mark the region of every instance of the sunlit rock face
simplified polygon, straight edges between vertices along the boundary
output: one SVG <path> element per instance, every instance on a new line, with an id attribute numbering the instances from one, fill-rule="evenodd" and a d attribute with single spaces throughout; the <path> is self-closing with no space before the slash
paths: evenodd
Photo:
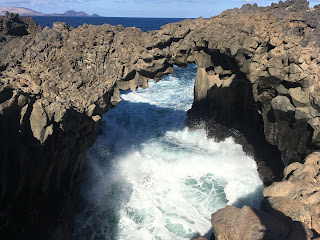
<path id="1" fill-rule="evenodd" d="M 96 126 L 103 113 L 120 102 L 119 91 L 148 86 L 148 79 L 160 80 L 163 75 L 172 73 L 174 64 L 182 67 L 195 62 L 198 68 L 195 86 L 194 109 L 200 109 L 219 122 L 242 129 L 255 128 L 263 129 L 266 140 L 280 150 L 285 166 L 294 161 L 302 161 L 307 154 L 319 148 L 320 87 L 319 82 L 319 11 L 318 7 L 310 9 L 306 1 L 287 1 L 264 8 L 248 5 L 240 9 L 230 10 L 209 19 L 202 18 L 164 25 L 159 31 L 142 32 L 140 29 L 106 25 L 100 26 L 84 25 L 75 29 L 63 23 L 57 23 L 51 28 L 40 29 L 30 22 L 24 25 L 19 17 L 11 17 L 17 29 L 24 28 L 18 34 L 5 27 L 0 28 L 3 36 L 9 36 L 1 45 L 0 119 L 1 133 L 1 205 L 5 209 L 3 222 L 7 221 L 7 214 L 16 214 L 17 209 L 8 206 L 18 200 L 25 203 L 23 209 L 27 213 L 31 213 L 35 202 L 48 203 L 49 196 L 64 195 L 69 192 L 82 165 L 87 149 L 94 142 Z M 0 20 L 4 23 L 8 21 L 7 16 Z M 40 214 L 35 216 L 35 222 L 39 221 Z M 15 227 L 20 225 L 12 220 Z"/>
<path id="2" fill-rule="evenodd" d="M 245 206 L 240 209 L 232 206 L 228 206 L 212 214 L 212 223 L 214 230 L 215 239 L 223 239 L 223 237 L 230 239 L 250 239 L 254 240 L 261 239 L 314 239 L 320 236 L 320 222 L 319 218 L 320 206 L 319 202 L 320 188 L 319 174 L 320 166 L 320 152 L 314 152 L 306 158 L 304 164 L 296 162 L 291 164 L 284 169 L 284 177 L 282 181 L 273 183 L 272 185 L 264 189 L 264 198 L 261 204 L 261 210 L 255 209 Z"/>

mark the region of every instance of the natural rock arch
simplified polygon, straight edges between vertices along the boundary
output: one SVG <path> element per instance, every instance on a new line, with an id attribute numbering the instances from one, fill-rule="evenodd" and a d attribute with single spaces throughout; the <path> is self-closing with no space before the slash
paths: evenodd
<path id="1" fill-rule="evenodd" d="M 282 154 L 282 160 L 286 165 L 292 161 L 301 161 L 306 155 L 319 147 L 319 122 L 320 116 L 319 67 L 320 58 L 317 37 L 319 8 L 309 9 L 306 1 L 288 1 L 263 8 L 247 5 L 239 10 L 231 10 L 209 19 L 186 20 L 164 26 L 158 31 L 143 32 L 139 29 L 108 25 L 94 26 L 85 24 L 76 29 L 63 23 L 56 23 L 52 28 L 36 29 L 30 22 L 23 25 L 33 34 L 17 37 L 14 30 L 5 32 L 6 40 L 1 46 L 0 118 L 1 140 L 1 179 L 0 200 L 4 210 L 4 222 L 8 221 L 9 230 L 14 231 L 27 222 L 33 210 L 40 210 L 28 227 L 33 227 L 43 224 L 48 206 L 54 206 L 57 200 L 69 192 L 85 158 L 86 151 L 95 139 L 95 130 L 101 115 L 119 101 L 119 90 L 134 89 L 138 86 L 147 87 L 148 79 L 160 80 L 163 75 L 172 72 L 174 64 L 182 67 L 195 62 L 198 68 L 195 90 L 195 107 L 202 106 L 219 120 L 233 122 L 237 125 L 240 121 L 233 121 L 235 116 L 244 122 L 257 123 L 257 117 L 262 116 L 265 136 L 268 142 L 278 147 Z M 52 215 L 57 218 L 56 211 L 52 208 Z M 20 213 L 26 218 L 16 219 Z"/>

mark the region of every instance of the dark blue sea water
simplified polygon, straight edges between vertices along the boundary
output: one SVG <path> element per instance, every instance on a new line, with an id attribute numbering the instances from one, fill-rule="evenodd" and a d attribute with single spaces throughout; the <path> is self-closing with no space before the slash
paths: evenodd
<path id="1" fill-rule="evenodd" d="M 66 22 L 70 26 L 77 27 L 85 23 L 95 25 L 102 25 L 106 23 L 112 25 L 117 25 L 121 24 L 125 27 L 135 27 L 139 28 L 143 31 L 155 30 L 159 30 L 161 26 L 169 23 L 178 22 L 184 19 L 180 18 L 139 18 L 117 17 L 71 17 L 49 16 L 34 16 L 33 19 L 42 27 L 48 26 L 51 27 L 54 22 Z"/>

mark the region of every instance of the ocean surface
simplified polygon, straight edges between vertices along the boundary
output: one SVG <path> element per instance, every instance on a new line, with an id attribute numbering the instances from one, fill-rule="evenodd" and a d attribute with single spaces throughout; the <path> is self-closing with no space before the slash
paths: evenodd
<path id="1" fill-rule="evenodd" d="M 49 16 L 33 16 L 33 19 L 43 28 L 47 26 L 52 27 L 53 22 L 66 22 L 70 26 L 77 27 L 85 23 L 90 24 L 97 25 L 101 25 L 106 23 L 112 25 L 117 25 L 121 24 L 125 27 L 135 27 L 139 28 L 143 31 L 155 30 L 159 30 L 161 26 L 170 23 L 177 22 L 183 20 L 182 18 L 138 18 L 116 17 L 71 17 Z"/>
<path id="2" fill-rule="evenodd" d="M 118 106 L 105 114 L 99 126 L 100 134 L 94 145 L 89 150 L 81 177 L 79 206 L 75 224 L 74 239 L 80 240 L 180 240 L 205 235 L 209 238 L 211 234 L 210 214 L 228 204 L 240 207 L 246 204 L 258 208 L 262 196 L 263 184 L 259 177 L 255 161 L 244 153 L 241 146 L 236 144 L 231 137 L 219 143 L 208 138 L 204 129 L 191 130 L 185 127 L 186 111 L 192 107 L 194 83 L 196 72 L 196 65 L 190 65 L 184 69 L 175 67 L 176 73 L 165 77 L 158 83 L 149 80 L 149 88 L 124 92 L 120 95 L 123 100 Z M 138 26 L 143 25 L 144 30 L 157 29 L 164 21 L 136 19 L 120 19 L 118 23 L 128 26 L 138 22 Z M 76 26 L 80 18 L 75 18 Z M 92 21 L 88 17 L 86 22 Z"/>

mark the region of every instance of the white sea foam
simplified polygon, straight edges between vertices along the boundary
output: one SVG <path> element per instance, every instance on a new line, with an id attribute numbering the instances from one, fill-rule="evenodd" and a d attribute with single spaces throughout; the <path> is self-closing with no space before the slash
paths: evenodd
<path id="1" fill-rule="evenodd" d="M 183 126 L 187 110 L 191 107 L 193 96 L 193 80 L 195 76 L 195 66 L 190 66 L 185 70 L 177 69 L 177 75 L 167 77 L 159 83 L 150 82 L 148 89 L 122 94 L 124 101 L 116 108 L 104 115 L 103 134 L 89 151 L 86 168 L 83 174 L 83 182 L 81 188 L 81 193 L 84 199 L 83 206 L 77 216 L 75 235 L 75 239 L 115 239 L 146 240 L 150 239 L 167 240 L 190 239 L 194 236 L 207 234 L 211 230 L 210 217 L 211 213 L 229 204 L 239 206 L 246 204 L 256 207 L 261 199 L 262 183 L 259 178 L 255 162 L 242 151 L 242 147 L 229 138 L 219 144 L 212 139 L 208 139 L 203 129 L 190 131 Z"/>

